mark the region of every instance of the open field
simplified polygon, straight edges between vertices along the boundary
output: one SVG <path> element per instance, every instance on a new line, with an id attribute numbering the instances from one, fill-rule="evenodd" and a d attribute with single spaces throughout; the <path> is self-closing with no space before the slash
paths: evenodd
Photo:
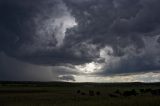
<path id="1" fill-rule="evenodd" d="M 0 106 L 160 106 L 160 83 L 145 84 L 143 83 L 71 83 L 49 82 L 45 83 L 39 82 L 1 82 L 0 85 Z"/>

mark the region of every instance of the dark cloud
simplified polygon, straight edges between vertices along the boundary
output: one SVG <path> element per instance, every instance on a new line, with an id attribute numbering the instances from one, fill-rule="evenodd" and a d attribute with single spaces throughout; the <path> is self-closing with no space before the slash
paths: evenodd
<path id="1" fill-rule="evenodd" d="M 2 33 L 1 38 L 3 47 L 3 51 L 9 55 L 25 61 L 27 61 L 31 63 L 47 65 L 56 65 L 69 63 L 74 64 L 81 64 L 87 62 L 92 61 L 95 55 L 94 54 L 90 55 L 89 52 L 86 52 L 86 49 L 91 49 L 93 52 L 92 48 L 86 47 L 80 48 L 79 52 L 80 51 L 84 53 L 81 55 L 77 56 L 74 49 L 77 49 L 77 47 L 73 47 L 71 46 L 67 47 L 64 45 L 60 45 L 63 41 L 65 32 L 69 28 L 73 27 L 74 24 L 76 24 L 74 18 L 71 14 L 67 7 L 62 1 L 54 0 L 55 1 L 48 0 L 44 2 L 45 1 L 34 1 L 22 2 L 18 0 L 14 1 L 15 2 L 4 1 L 1 5 L 0 9 L 2 14 L 1 15 L 1 27 Z M 84 46 L 81 44 L 77 46 Z"/>
<path id="2" fill-rule="evenodd" d="M 79 22 L 80 23 L 78 31 L 76 30 L 68 39 L 69 41 L 73 40 L 80 42 L 84 41 L 88 41 L 96 45 L 100 46 L 100 50 L 106 46 L 112 47 L 113 52 L 106 55 L 110 59 L 104 64 L 106 64 L 103 70 L 107 70 L 102 72 L 104 76 L 105 75 L 117 74 L 126 73 L 130 73 L 147 72 L 152 70 L 159 70 L 160 66 L 159 62 L 157 62 L 157 58 L 159 61 L 159 48 L 156 40 L 159 33 L 159 21 L 160 17 L 159 12 L 159 2 L 160 1 L 156 0 L 152 2 L 148 0 L 135 0 L 131 1 L 125 0 L 119 0 L 97 1 L 93 0 L 91 1 L 85 1 L 81 2 L 81 3 L 86 5 L 80 6 L 79 7 L 80 3 L 74 3 L 69 3 L 73 9 L 73 13 Z M 77 36 L 74 36 L 76 32 Z"/>
<path id="3" fill-rule="evenodd" d="M 160 1 L 158 0 L 151 1 L 151 0 L 98 0 L 47 0 L 24 0 L 26 1 L 18 0 L 11 1 L 9 0 L 0 0 L 0 51 L 2 51 L 6 54 L 19 60 L 33 64 L 56 66 L 62 66 L 64 71 L 59 73 L 67 73 L 67 69 L 76 70 L 77 64 L 82 66 L 89 63 L 94 63 L 101 64 L 103 72 L 100 72 L 104 75 L 109 75 L 125 73 L 130 73 L 147 72 L 160 69 L 160 55 L 159 57 L 160 50 L 159 46 L 160 22 L 160 6 L 159 8 Z M 74 79 L 74 78 L 63 76 L 62 79 Z M 73 68 L 66 69 L 70 65 Z M 75 71 L 71 74 L 77 74 Z"/>

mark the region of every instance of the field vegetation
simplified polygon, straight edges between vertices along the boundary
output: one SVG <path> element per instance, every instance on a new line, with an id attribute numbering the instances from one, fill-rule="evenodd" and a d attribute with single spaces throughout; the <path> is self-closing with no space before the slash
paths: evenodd
<path id="1" fill-rule="evenodd" d="M 0 82 L 0 106 L 160 106 L 160 83 L 75 83 L 53 82 L 4 82 Z"/>

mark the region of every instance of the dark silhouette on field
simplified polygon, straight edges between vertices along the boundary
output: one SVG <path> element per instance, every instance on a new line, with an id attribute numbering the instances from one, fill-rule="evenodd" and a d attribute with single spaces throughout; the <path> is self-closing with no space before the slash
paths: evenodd
<path id="1" fill-rule="evenodd" d="M 79 90 L 77 90 L 77 94 L 80 94 L 82 92 Z"/>
<path id="2" fill-rule="evenodd" d="M 97 96 L 101 95 L 100 91 L 89 90 L 88 93 L 89 96 Z M 87 95 L 87 93 L 80 91 L 82 90 L 78 90 L 75 92 L 79 95 Z"/>
<path id="3" fill-rule="evenodd" d="M 147 93 L 152 91 L 152 89 L 150 88 L 147 89 L 146 88 L 144 92 Z"/>
<path id="4" fill-rule="evenodd" d="M 160 89 L 155 89 L 153 90 L 150 88 L 146 89 L 140 89 L 140 91 L 142 94 L 147 93 L 149 93 L 153 95 L 154 96 L 160 96 Z"/>
<path id="5" fill-rule="evenodd" d="M 99 90 L 98 92 L 97 90 L 96 95 L 99 96 L 100 94 Z"/>
<path id="6" fill-rule="evenodd" d="M 89 90 L 89 94 L 90 96 L 94 96 L 95 95 L 93 90 Z"/>
<path id="7" fill-rule="evenodd" d="M 154 89 L 156 90 L 152 90 L 151 93 L 152 95 L 156 96 L 160 96 L 160 89 Z"/>
<path id="8" fill-rule="evenodd" d="M 110 97 L 114 98 L 118 97 L 118 95 L 113 93 L 114 94 L 109 94 Z"/>
<path id="9" fill-rule="evenodd" d="M 81 95 L 86 95 L 86 93 L 82 92 Z"/>
<path id="10" fill-rule="evenodd" d="M 115 92 L 116 94 L 121 95 L 122 95 L 122 94 L 118 88 Z"/>
<path id="11" fill-rule="evenodd" d="M 132 91 L 124 91 L 123 96 L 127 97 L 130 96 L 137 96 L 138 94 L 135 90 L 135 89 L 130 90 Z"/>
<path id="12" fill-rule="evenodd" d="M 140 93 L 145 93 L 145 89 L 139 89 Z"/>
<path id="13" fill-rule="evenodd" d="M 126 91 L 123 91 L 123 92 L 118 89 L 114 92 L 112 92 L 108 94 L 106 94 L 110 97 L 114 98 L 119 97 L 123 97 L 121 96 L 126 97 L 132 96 L 145 95 L 149 95 L 150 94 L 154 96 L 160 96 L 160 89 L 156 89 L 152 90 L 151 88 L 146 88 L 148 89 L 139 89 L 139 93 L 134 89 Z M 75 92 L 79 95 L 86 96 L 100 96 L 101 94 L 101 92 L 99 91 L 89 90 L 87 94 L 86 91 L 78 90 Z"/>

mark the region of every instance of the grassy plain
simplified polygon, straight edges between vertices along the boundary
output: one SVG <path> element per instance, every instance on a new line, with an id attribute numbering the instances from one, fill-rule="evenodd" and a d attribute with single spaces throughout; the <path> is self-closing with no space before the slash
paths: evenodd
<path id="1" fill-rule="evenodd" d="M 148 93 L 141 94 L 140 89 L 159 89 L 160 87 L 160 83 L 147 83 L 149 84 L 141 83 L 75 83 L 53 82 L 44 82 L 46 83 L 38 82 L 0 82 L 0 106 L 160 106 L 160 96 L 155 96 L 148 92 Z M 120 95 L 119 95 L 115 97 L 111 97 L 110 94 L 115 94 L 115 91 L 118 90 L 123 93 L 123 92 L 134 89 L 137 93 L 136 97 L 135 95 L 124 97 L 126 96 Z M 90 96 L 89 93 L 90 90 L 94 91 L 94 96 Z M 101 93 L 98 95 L 96 95 L 96 91 L 97 92 Z M 77 93 L 78 90 L 80 90 L 80 93 Z"/>

